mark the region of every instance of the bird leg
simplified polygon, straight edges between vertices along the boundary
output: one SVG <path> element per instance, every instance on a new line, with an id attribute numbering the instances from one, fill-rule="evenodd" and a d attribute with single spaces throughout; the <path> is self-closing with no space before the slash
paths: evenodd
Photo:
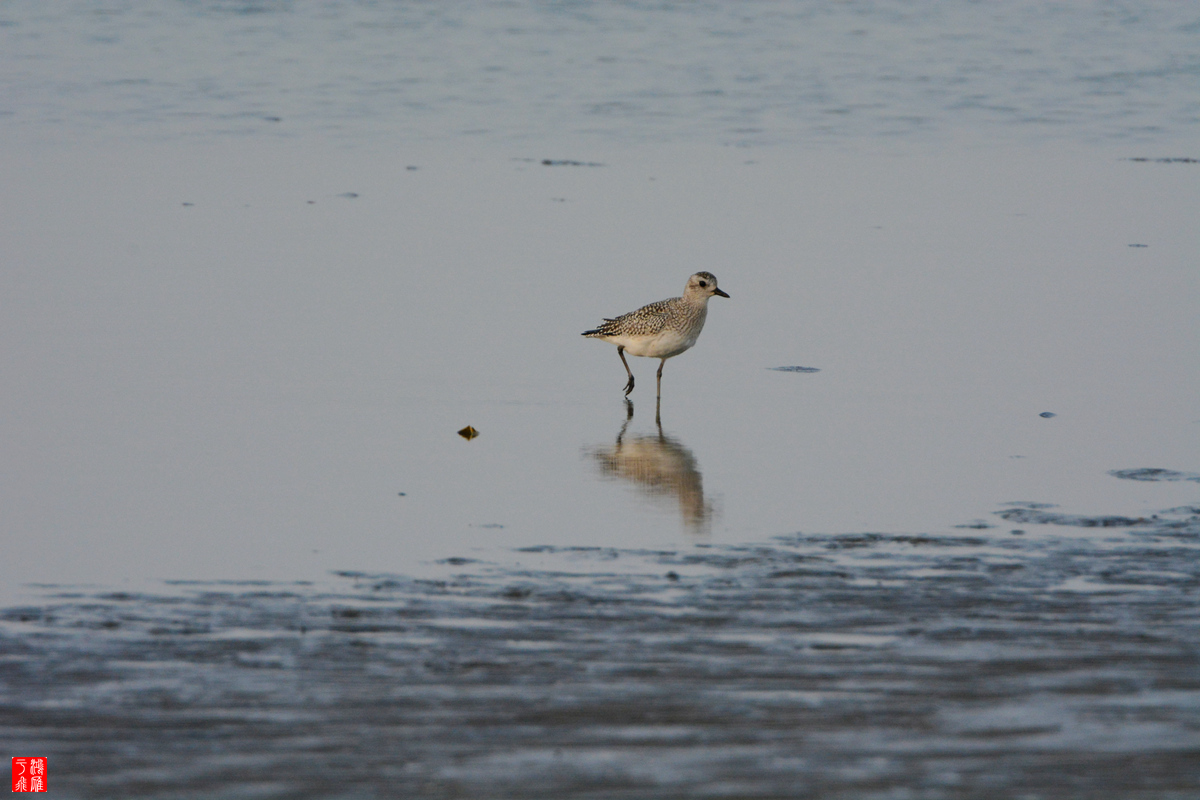
<path id="1" fill-rule="evenodd" d="M 657 371 L 657 389 L 658 397 L 661 398 L 661 381 L 663 369 L 665 365 L 665 358 L 660 361 L 660 365 Z"/>
<path id="2" fill-rule="evenodd" d="M 616 444 L 619 449 L 622 445 L 622 441 L 628 427 L 633 418 L 633 403 L 625 397 L 625 401 L 627 408 L 627 416 L 616 439 Z"/>
<path id="3" fill-rule="evenodd" d="M 634 376 L 624 356 L 624 346 L 618 346 L 618 353 L 627 371 L 629 379 L 624 391 L 626 398 L 632 392 L 635 383 Z"/>

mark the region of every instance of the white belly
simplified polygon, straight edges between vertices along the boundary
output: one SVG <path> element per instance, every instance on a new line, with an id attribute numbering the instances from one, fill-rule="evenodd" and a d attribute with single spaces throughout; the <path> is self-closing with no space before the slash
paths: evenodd
<path id="1" fill-rule="evenodd" d="M 676 330 L 667 330 L 650 337 L 608 337 L 609 341 L 625 347 L 627 353 L 636 356 L 665 359 L 675 356 L 685 351 L 694 345 L 699 333 L 699 326 L 688 335 Z"/>

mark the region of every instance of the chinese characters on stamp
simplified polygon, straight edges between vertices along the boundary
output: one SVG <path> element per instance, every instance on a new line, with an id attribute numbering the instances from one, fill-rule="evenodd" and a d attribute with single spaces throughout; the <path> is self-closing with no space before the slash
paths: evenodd
<path id="1" fill-rule="evenodd" d="M 47 792 L 47 757 L 12 757 L 12 792 Z"/>

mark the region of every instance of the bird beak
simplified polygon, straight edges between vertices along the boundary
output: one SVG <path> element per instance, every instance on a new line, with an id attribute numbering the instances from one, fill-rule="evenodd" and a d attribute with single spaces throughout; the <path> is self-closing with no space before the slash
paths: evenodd
<path id="1" fill-rule="evenodd" d="M 714 294 L 722 297 L 729 298 L 730 296 L 725 292 L 718 288 L 714 290 Z"/>

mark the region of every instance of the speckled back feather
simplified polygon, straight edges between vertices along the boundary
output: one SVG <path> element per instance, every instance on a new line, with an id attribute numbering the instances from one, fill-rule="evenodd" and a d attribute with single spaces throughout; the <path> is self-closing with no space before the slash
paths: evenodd
<path id="1" fill-rule="evenodd" d="M 680 316 L 685 309 L 680 302 L 682 298 L 671 298 L 646 305 L 639 309 L 614 318 L 608 318 L 595 329 L 583 333 L 583 335 L 595 338 L 620 334 L 639 336 L 648 336 L 661 332 L 674 317 Z"/>

